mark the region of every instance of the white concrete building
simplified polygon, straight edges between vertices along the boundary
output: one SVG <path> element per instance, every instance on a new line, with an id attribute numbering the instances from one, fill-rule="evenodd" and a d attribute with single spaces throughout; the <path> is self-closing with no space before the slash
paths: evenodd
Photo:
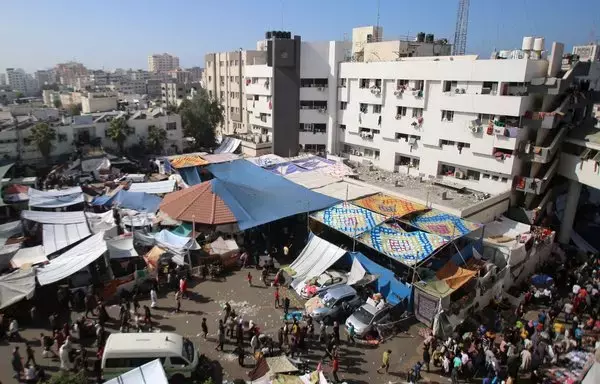
<path id="1" fill-rule="evenodd" d="M 6 74 L 4 73 L 0 73 L 0 87 L 3 87 L 7 85 L 7 81 Z"/>
<path id="2" fill-rule="evenodd" d="M 27 93 L 27 75 L 23 69 L 17 68 L 18 69 L 12 68 L 7 68 L 6 71 L 7 76 L 8 84 L 13 90 L 25 94 Z"/>
<path id="3" fill-rule="evenodd" d="M 595 43 L 591 43 L 587 45 L 574 46 L 572 52 L 573 55 L 577 55 L 580 61 L 589 61 L 596 62 L 600 61 L 600 44 Z"/>
<path id="4" fill-rule="evenodd" d="M 148 57 L 148 70 L 151 72 L 163 72 L 179 68 L 179 57 L 171 55 L 167 53 L 161 54 L 153 54 Z"/>
<path id="5" fill-rule="evenodd" d="M 117 103 L 118 97 L 114 94 L 110 93 L 94 92 L 90 92 L 81 96 L 81 100 L 82 108 L 82 113 L 87 113 L 102 112 L 113 111 L 117 109 Z"/>

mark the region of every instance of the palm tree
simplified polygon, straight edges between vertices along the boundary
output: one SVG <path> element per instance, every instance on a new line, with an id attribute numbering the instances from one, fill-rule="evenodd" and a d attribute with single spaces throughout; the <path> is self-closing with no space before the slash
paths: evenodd
<path id="1" fill-rule="evenodd" d="M 109 127 L 107 131 L 108 136 L 112 141 L 116 143 L 118 147 L 121 154 L 125 153 L 124 152 L 124 144 L 126 140 L 128 135 L 132 133 L 132 129 L 127 124 L 126 120 L 123 117 L 114 119 L 110 122 Z"/>
<path id="2" fill-rule="evenodd" d="M 146 145 L 149 150 L 154 154 L 161 154 L 163 150 L 164 145 L 167 140 L 167 134 L 166 130 L 151 124 L 148 128 L 148 135 L 146 141 Z"/>
<path id="3" fill-rule="evenodd" d="M 38 149 L 46 161 L 47 162 L 51 152 L 53 148 L 52 140 L 56 140 L 56 134 L 55 130 L 51 128 L 48 124 L 44 123 L 39 123 L 32 128 L 31 133 L 31 140 L 37 145 Z"/>

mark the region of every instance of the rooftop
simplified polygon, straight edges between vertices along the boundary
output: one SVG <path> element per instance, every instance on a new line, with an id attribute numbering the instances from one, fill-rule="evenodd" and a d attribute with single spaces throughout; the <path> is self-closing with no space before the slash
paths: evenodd
<path id="1" fill-rule="evenodd" d="M 163 353 L 170 353 L 173 355 L 180 355 L 183 347 L 183 336 L 173 333 L 113 333 L 107 338 L 105 350 L 108 351 L 110 350 L 112 355 L 117 356 L 129 353 L 140 353 L 143 347 L 143 354 L 149 354 L 157 352 Z"/>

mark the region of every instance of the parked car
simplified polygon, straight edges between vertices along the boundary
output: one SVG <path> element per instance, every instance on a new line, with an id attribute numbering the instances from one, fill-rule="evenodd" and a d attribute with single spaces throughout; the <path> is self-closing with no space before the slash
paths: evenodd
<path id="1" fill-rule="evenodd" d="M 362 305 L 364 301 L 353 287 L 346 285 L 341 285 L 325 291 L 307 301 L 305 305 L 306 315 L 312 317 L 314 321 L 318 322 L 323 321 L 327 324 L 331 324 L 335 320 L 342 322 L 356 309 Z"/>
<path id="2" fill-rule="evenodd" d="M 374 330 L 376 324 L 384 324 L 391 321 L 391 314 L 393 306 L 387 304 L 382 306 L 380 309 L 368 303 L 366 303 L 359 308 L 345 321 L 346 328 L 349 328 L 351 324 L 354 327 L 355 335 L 360 338 L 366 336 L 370 331 Z"/>
<path id="3" fill-rule="evenodd" d="M 304 281 L 304 285 L 300 292 L 300 296 L 306 299 L 313 297 L 324 291 L 337 286 L 346 284 L 348 280 L 347 273 L 333 270 L 331 271 L 327 271 L 316 277 L 308 279 Z"/>

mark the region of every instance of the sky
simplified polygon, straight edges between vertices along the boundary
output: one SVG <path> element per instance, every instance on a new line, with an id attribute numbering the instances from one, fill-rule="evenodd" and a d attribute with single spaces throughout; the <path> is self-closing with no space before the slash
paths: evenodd
<path id="1" fill-rule="evenodd" d="M 378 24 L 377 0 L 95 0 L 19 0 L 0 2 L 0 72 L 9 67 L 25 68 L 28 72 L 51 67 L 57 63 L 76 60 L 93 69 L 138 68 L 147 69 L 148 54 L 167 52 L 180 56 L 181 67 L 204 66 L 204 53 L 240 49 L 255 49 L 257 40 L 263 39 L 266 30 L 288 30 L 308 41 L 350 40 L 352 27 Z M 547 48 L 554 41 L 564 42 L 569 52 L 572 45 L 600 39 L 600 0 L 471 0 L 467 44 L 467 53 L 477 53 L 487 58 L 493 49 L 515 49 L 521 47 L 522 36 L 545 36 Z M 458 0 L 379 0 L 379 25 L 384 28 L 384 40 L 407 35 L 414 36 L 421 31 L 453 40 Z"/>

